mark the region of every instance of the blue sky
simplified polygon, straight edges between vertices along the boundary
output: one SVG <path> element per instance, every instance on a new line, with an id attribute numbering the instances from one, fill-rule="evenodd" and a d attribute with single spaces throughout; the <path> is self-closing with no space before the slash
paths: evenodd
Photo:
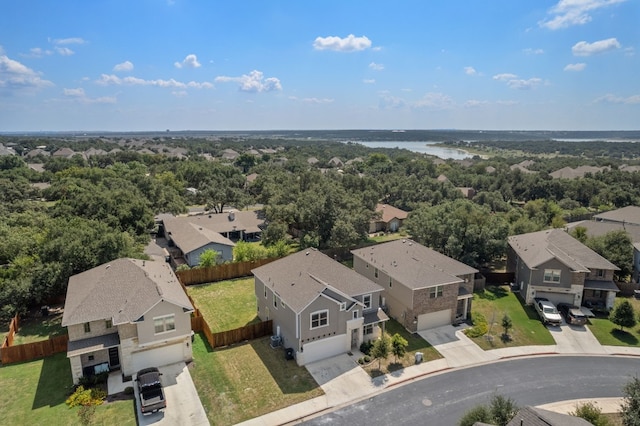
<path id="1" fill-rule="evenodd" d="M 100 0 L 6 0 L 0 9 L 0 131 L 95 130 L 115 131 L 176 130 L 370 129 L 633 130 L 640 129 L 640 1 L 634 0 L 540 0 L 326 1 Z"/>

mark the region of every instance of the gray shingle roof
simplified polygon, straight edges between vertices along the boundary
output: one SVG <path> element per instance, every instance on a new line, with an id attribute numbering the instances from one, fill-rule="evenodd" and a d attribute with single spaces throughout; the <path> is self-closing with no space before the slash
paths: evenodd
<path id="1" fill-rule="evenodd" d="M 114 325 L 133 322 L 145 314 L 148 310 L 161 301 L 169 302 L 189 311 L 194 309 L 180 285 L 177 278 L 167 263 L 155 261 L 121 258 L 70 277 L 68 286 L 62 325 L 66 326 L 104 319 L 112 319 Z"/>
<path id="2" fill-rule="evenodd" d="M 409 239 L 392 241 L 352 251 L 353 254 L 378 268 L 394 279 L 413 289 L 416 289 L 463 282 L 459 276 L 476 273 L 478 270 Z"/>
<path id="3" fill-rule="evenodd" d="M 619 209 L 599 214 L 594 216 L 594 219 L 598 220 L 623 223 L 636 225 L 640 225 L 640 207 L 636 206 L 628 206 Z"/>
<path id="4" fill-rule="evenodd" d="M 592 425 L 591 423 L 579 417 L 572 416 L 567 414 L 559 413 L 535 407 L 528 406 L 520 409 L 511 421 L 506 426 L 583 426 Z"/>
<path id="5" fill-rule="evenodd" d="M 293 311 L 299 313 L 321 294 L 331 295 L 336 290 L 350 297 L 382 291 L 382 287 L 347 267 L 339 263 L 315 249 L 304 250 L 252 270 L 253 274 L 276 293 Z"/>
<path id="6" fill-rule="evenodd" d="M 218 233 L 226 233 L 236 231 L 242 231 L 250 233 L 262 232 L 260 226 L 265 222 L 259 211 L 235 211 L 232 216 L 231 213 L 207 214 L 190 216 L 186 216 L 164 219 L 165 228 L 173 226 L 177 223 L 190 223 L 200 227 L 205 228 Z M 233 216 L 233 220 L 229 219 Z"/>
<path id="7" fill-rule="evenodd" d="M 508 243 L 529 268 L 535 268 L 555 258 L 574 271 L 579 272 L 587 272 L 591 269 L 620 270 L 616 266 L 586 246 L 563 230 L 559 229 L 552 229 L 508 237 Z"/>
<path id="8" fill-rule="evenodd" d="M 181 218 L 164 219 L 165 230 L 171 234 L 171 238 L 183 253 L 189 253 L 209 244 L 215 243 L 232 247 L 236 245 L 230 240 L 217 232 L 189 221 L 181 220 Z"/>
<path id="9" fill-rule="evenodd" d="M 574 229 L 577 227 L 582 227 L 586 229 L 588 236 L 593 237 L 603 236 L 609 232 L 618 231 L 625 231 L 633 243 L 634 242 L 640 242 L 640 226 L 627 226 L 619 222 L 606 222 L 590 220 L 584 220 L 586 221 L 573 222 L 566 225 L 568 229 Z"/>

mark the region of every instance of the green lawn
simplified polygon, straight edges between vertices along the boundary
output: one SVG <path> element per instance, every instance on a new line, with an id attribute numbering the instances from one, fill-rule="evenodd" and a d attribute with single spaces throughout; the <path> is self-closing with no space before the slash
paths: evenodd
<path id="1" fill-rule="evenodd" d="M 254 278 L 250 277 L 188 287 L 187 292 L 193 299 L 196 305 L 209 325 L 213 333 L 239 328 L 251 323 L 259 322 L 256 312 L 257 308 L 254 289 Z"/>
<path id="2" fill-rule="evenodd" d="M 401 369 L 415 364 L 415 352 L 423 352 L 423 361 L 426 362 L 442 358 L 441 354 L 436 350 L 425 340 L 418 335 L 410 333 L 399 323 L 390 318 L 385 324 L 385 332 L 391 337 L 398 332 L 408 343 L 405 356 L 397 361 L 392 354 L 385 360 L 381 360 L 379 364 L 377 360 L 365 366 L 364 369 L 373 377 Z"/>
<path id="3" fill-rule="evenodd" d="M 20 321 L 18 331 L 15 335 L 13 345 L 17 345 L 29 343 L 37 341 L 46 340 L 52 337 L 66 334 L 66 329 L 61 326 L 62 314 L 58 314 L 45 317 L 25 318 Z"/>
<path id="4" fill-rule="evenodd" d="M 550 333 L 541 322 L 533 306 L 524 306 L 516 295 L 510 291 L 508 286 L 487 286 L 485 290 L 474 294 L 472 305 L 472 312 L 478 312 L 483 314 L 489 324 L 489 331 L 487 335 L 471 339 L 484 350 L 517 346 L 540 345 L 552 345 L 556 343 Z M 501 338 L 504 331 L 501 325 L 505 312 L 512 319 L 513 327 L 509 332 L 511 340 L 505 341 Z"/>
<path id="5" fill-rule="evenodd" d="M 269 345 L 270 338 L 257 339 L 250 342 L 212 351 L 201 334 L 196 334 L 193 346 L 194 361 L 191 375 L 210 422 L 214 425 L 231 425 L 322 395 L 323 391 L 304 367 L 300 367 L 293 361 L 285 361 L 283 348 L 272 349 Z"/>
<path id="6" fill-rule="evenodd" d="M 588 326 L 594 335 L 602 345 L 613 346 L 640 346 L 640 324 L 635 327 L 621 331 L 619 327 L 611 322 L 606 316 L 598 316 L 595 318 L 590 318 Z M 640 312 L 640 301 L 631 297 L 626 298 L 619 297 L 615 299 L 617 304 L 624 300 L 630 301 L 635 311 L 637 317 Z"/>
<path id="7" fill-rule="evenodd" d="M 69 409 L 65 402 L 72 389 L 70 366 L 65 352 L 39 360 L 9 365 L 0 367 L 0 411 L 2 418 L 2 424 L 13 425 L 29 424 L 38 425 L 71 425 L 80 424 L 78 414 L 78 407 Z M 134 404 L 133 400 L 115 402 L 96 407 L 93 425 L 136 425 Z"/>

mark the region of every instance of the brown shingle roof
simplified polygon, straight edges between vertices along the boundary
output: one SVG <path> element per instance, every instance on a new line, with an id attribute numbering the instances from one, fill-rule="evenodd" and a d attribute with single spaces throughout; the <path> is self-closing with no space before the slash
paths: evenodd
<path id="1" fill-rule="evenodd" d="M 232 247 L 236 245 L 230 240 L 219 233 L 191 221 L 179 220 L 184 218 L 171 218 L 163 220 L 166 232 L 171 233 L 171 238 L 184 254 L 189 253 L 209 244 L 215 243 Z"/>
<path id="2" fill-rule="evenodd" d="M 618 209 L 606 212 L 594 216 L 594 219 L 603 221 L 612 222 L 616 222 L 629 224 L 636 225 L 640 225 L 640 207 L 636 206 L 629 206 Z"/>
<path id="3" fill-rule="evenodd" d="M 294 312 L 299 313 L 322 293 L 332 293 L 336 290 L 350 297 L 381 291 L 382 287 L 313 248 L 305 251 L 301 251 L 257 268 L 252 271 L 256 277 L 275 292 Z"/>
<path id="4" fill-rule="evenodd" d="M 591 423 L 579 417 L 572 416 L 568 414 L 559 413 L 535 407 L 528 406 L 520 409 L 507 426 L 585 426 L 592 425 Z"/>
<path id="5" fill-rule="evenodd" d="M 563 230 L 557 229 L 552 229 L 508 237 L 508 243 L 529 268 L 535 268 L 555 258 L 574 271 L 589 272 L 590 268 L 596 269 L 619 270 L 616 266 L 586 246 Z"/>
<path id="6" fill-rule="evenodd" d="M 167 301 L 189 311 L 194 309 L 179 283 L 177 278 L 167 263 L 154 261 L 122 258 L 70 277 L 68 286 L 62 325 L 66 326 L 104 319 L 112 319 L 114 325 L 133 322 L 145 314 L 148 310 L 161 301 Z"/>
<path id="7" fill-rule="evenodd" d="M 391 221 L 392 219 L 396 218 L 402 220 L 406 219 L 409 214 L 405 211 L 394 207 L 389 205 L 383 204 L 376 204 L 376 212 L 382 212 L 382 216 L 381 221 L 387 223 Z"/>
<path id="8" fill-rule="evenodd" d="M 478 272 L 476 269 L 413 241 L 408 240 L 397 240 L 351 251 L 354 255 L 368 262 L 411 289 L 416 289 L 463 282 L 460 276 Z"/>
<path id="9" fill-rule="evenodd" d="M 205 228 L 218 233 L 226 233 L 236 231 L 242 231 L 250 233 L 262 232 L 260 226 L 265 222 L 260 211 L 236 211 L 227 213 L 211 214 L 196 215 L 184 217 L 177 217 L 169 219 L 165 219 L 165 227 L 168 221 L 172 222 L 171 227 L 177 222 L 184 222 L 193 224 L 200 227 Z"/>

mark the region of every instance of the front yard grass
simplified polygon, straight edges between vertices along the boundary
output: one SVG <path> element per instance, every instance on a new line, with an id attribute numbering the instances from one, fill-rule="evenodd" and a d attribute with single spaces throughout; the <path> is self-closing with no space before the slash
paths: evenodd
<path id="1" fill-rule="evenodd" d="M 299 367 L 295 361 L 286 361 L 283 348 L 272 349 L 269 345 L 269 337 L 259 339 L 226 348 L 212 350 L 201 334 L 196 334 L 193 346 L 193 366 L 191 372 L 195 385 L 211 425 L 231 425 L 322 395 L 323 391 L 304 367 Z"/>
<path id="2" fill-rule="evenodd" d="M 612 323 L 607 316 L 601 316 L 599 315 L 594 318 L 589 318 L 588 327 L 600 343 L 607 346 L 630 346 L 635 347 L 640 346 L 640 324 L 630 329 L 620 330 L 620 327 Z M 628 300 L 633 306 L 637 320 L 640 313 L 640 301 L 631 297 L 617 297 L 615 301 L 616 305 L 620 303 L 624 300 Z"/>
<path id="3" fill-rule="evenodd" d="M 0 380 L 2 392 L 0 392 L 0 411 L 2 418 L 2 424 L 13 425 L 29 424 L 46 425 L 66 425 L 81 424 L 78 415 L 78 407 L 70 408 L 64 403 L 72 390 L 72 385 L 70 365 L 65 352 L 43 359 L 21 363 L 12 364 L 0 367 Z M 92 425 L 136 425 L 134 400 L 107 403 L 96 407 Z"/>
<path id="4" fill-rule="evenodd" d="M 386 360 L 373 360 L 368 364 L 362 367 L 370 376 L 375 377 L 401 369 L 415 364 L 415 352 L 423 352 L 423 362 L 426 362 L 442 358 L 441 354 L 431 346 L 428 342 L 418 335 L 410 333 L 399 323 L 390 318 L 385 324 L 385 331 L 388 335 L 390 340 L 393 335 L 397 333 L 407 340 L 408 344 L 405 356 L 397 361 L 391 353 Z"/>
<path id="5" fill-rule="evenodd" d="M 201 312 L 213 333 L 235 329 L 260 321 L 256 314 L 257 308 L 254 287 L 254 278 L 250 277 L 192 286 L 187 287 L 187 292 L 193 299 L 196 306 Z"/>
<path id="6" fill-rule="evenodd" d="M 487 286 L 484 291 L 474 293 L 472 304 L 472 312 L 482 314 L 487 320 L 489 327 L 489 331 L 486 335 L 471 339 L 484 350 L 518 346 L 541 345 L 551 345 L 556 344 L 551 334 L 541 322 L 533 306 L 524 306 L 516 294 L 511 292 L 508 286 Z M 502 319 L 506 313 L 511 318 L 513 326 L 509 332 L 510 340 L 502 339 L 503 332 Z"/>

